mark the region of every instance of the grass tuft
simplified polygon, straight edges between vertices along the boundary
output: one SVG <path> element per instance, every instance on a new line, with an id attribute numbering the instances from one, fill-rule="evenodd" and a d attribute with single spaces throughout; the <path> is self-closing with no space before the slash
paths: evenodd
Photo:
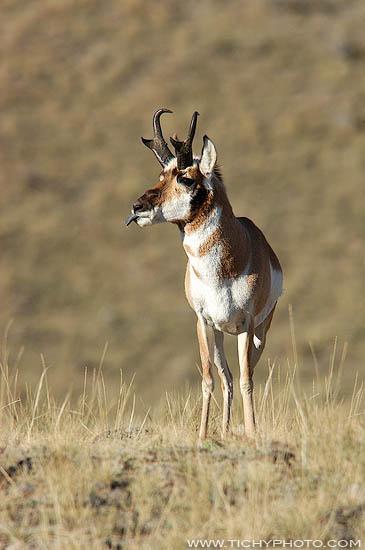
<path id="1" fill-rule="evenodd" d="M 355 379 L 352 399 L 343 401 L 339 395 L 344 354 L 338 360 L 335 343 L 326 380 L 315 378 L 310 391 L 303 390 L 298 381 L 300 362 L 296 353 L 285 371 L 279 365 L 269 364 L 265 383 L 257 387 L 256 402 L 259 429 L 256 442 L 245 438 L 241 420 L 240 398 L 236 396 L 231 434 L 223 443 L 219 438 L 220 416 L 220 398 L 213 402 L 210 436 L 202 446 L 197 447 L 197 429 L 200 411 L 200 396 L 189 390 L 176 395 L 167 393 L 158 406 L 144 411 L 133 391 L 133 380 L 127 385 L 121 374 L 118 398 L 113 401 L 108 394 L 109 389 L 104 381 L 102 363 L 91 373 L 85 368 L 83 391 L 75 405 L 68 394 L 60 402 L 56 401 L 49 389 L 45 362 L 36 390 L 22 395 L 17 390 L 18 370 L 9 366 L 5 349 L 1 365 L 0 407 L 0 547 L 66 548 L 186 548 L 188 539 L 286 539 L 357 540 L 364 536 L 365 514 L 365 433 L 362 386 Z"/>

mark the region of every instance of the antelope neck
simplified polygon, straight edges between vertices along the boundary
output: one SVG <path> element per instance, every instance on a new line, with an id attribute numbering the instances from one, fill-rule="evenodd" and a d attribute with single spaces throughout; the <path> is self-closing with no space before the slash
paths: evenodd
<path id="1" fill-rule="evenodd" d="M 235 246 L 238 235 L 240 239 L 241 255 L 244 242 L 244 232 L 242 226 L 234 215 L 230 204 L 219 203 L 212 206 L 208 214 L 203 219 L 186 224 L 182 231 L 182 237 L 184 249 L 189 259 L 195 264 L 194 260 L 206 258 L 207 260 L 211 259 L 211 254 L 215 252 L 215 263 L 220 272 L 219 257 L 227 259 L 229 256 L 231 262 L 235 263 L 235 258 L 238 252 Z"/>

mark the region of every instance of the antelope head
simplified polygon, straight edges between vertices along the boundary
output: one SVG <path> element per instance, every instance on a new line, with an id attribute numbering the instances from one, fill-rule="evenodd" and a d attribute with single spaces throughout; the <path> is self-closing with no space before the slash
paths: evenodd
<path id="1" fill-rule="evenodd" d="M 150 139 L 141 138 L 144 145 L 151 149 L 162 167 L 158 182 L 139 197 L 132 206 L 131 214 L 126 221 L 127 227 L 133 220 L 141 227 L 158 223 L 169 222 L 183 225 L 193 220 L 196 212 L 212 191 L 212 179 L 216 162 L 216 152 L 213 142 L 205 135 L 203 139 L 203 149 L 200 157 L 194 157 L 192 148 L 199 112 L 193 113 L 187 138 L 183 141 L 179 141 L 176 135 L 170 139 L 175 151 L 175 156 L 170 150 L 162 134 L 160 118 L 163 113 L 172 113 L 167 109 L 158 109 L 153 116 L 153 123 L 154 137 Z"/>

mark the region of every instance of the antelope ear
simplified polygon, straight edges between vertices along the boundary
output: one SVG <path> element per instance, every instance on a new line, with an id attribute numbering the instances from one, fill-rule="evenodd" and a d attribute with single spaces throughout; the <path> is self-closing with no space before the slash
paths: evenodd
<path id="1" fill-rule="evenodd" d="M 199 165 L 201 173 L 206 177 L 209 177 L 213 172 L 217 159 L 217 155 L 215 147 L 212 141 L 208 137 L 207 135 L 204 135 L 203 140 L 203 146 Z"/>

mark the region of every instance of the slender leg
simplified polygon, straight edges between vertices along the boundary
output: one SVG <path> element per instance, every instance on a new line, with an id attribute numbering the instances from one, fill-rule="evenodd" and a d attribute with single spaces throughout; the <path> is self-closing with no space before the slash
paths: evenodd
<path id="1" fill-rule="evenodd" d="M 233 396 L 233 380 L 231 372 L 229 369 L 227 361 L 225 356 L 223 343 L 224 339 L 224 335 L 221 331 L 214 330 L 214 362 L 217 368 L 221 380 L 221 384 L 223 395 L 223 409 L 222 432 L 222 438 L 224 438 L 229 431 L 230 415 Z"/>
<path id="2" fill-rule="evenodd" d="M 212 375 L 212 366 L 214 358 L 214 336 L 213 329 L 206 324 L 203 319 L 199 318 L 197 324 L 197 330 L 202 367 L 202 396 L 203 400 L 202 405 L 202 411 L 199 435 L 199 439 L 202 440 L 206 438 L 209 415 L 209 410 L 211 397 L 214 387 L 214 383 Z"/>
<path id="3" fill-rule="evenodd" d="M 238 350 L 240 369 L 240 387 L 243 403 L 244 414 L 245 432 L 249 437 L 254 437 L 255 433 L 255 422 L 253 398 L 253 370 L 251 367 L 249 359 L 250 357 L 250 349 L 253 344 L 253 335 L 251 327 L 248 327 L 246 332 L 238 335 Z"/>

